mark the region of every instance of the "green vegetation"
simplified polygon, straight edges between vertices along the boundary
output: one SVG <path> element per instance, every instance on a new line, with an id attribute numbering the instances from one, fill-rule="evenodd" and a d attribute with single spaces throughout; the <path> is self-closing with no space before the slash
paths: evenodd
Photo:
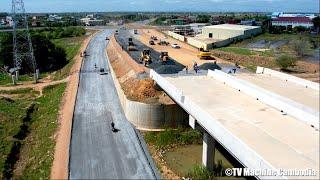
<path id="1" fill-rule="evenodd" d="M 201 180 L 207 180 L 214 179 L 214 175 L 213 172 L 210 171 L 205 167 L 201 165 L 197 165 L 193 167 L 190 171 L 187 176 L 192 179 Z"/>
<path id="2" fill-rule="evenodd" d="M 196 21 L 198 23 L 209 23 L 211 20 L 211 16 L 209 15 L 198 15 Z"/>
<path id="3" fill-rule="evenodd" d="M 59 39 L 55 39 L 51 41 L 57 46 L 60 47 L 64 47 L 66 52 L 67 62 L 67 63 L 63 68 L 58 70 L 54 76 L 54 80 L 59 80 L 65 78 L 69 75 L 70 71 L 71 68 L 74 63 L 73 59 L 77 54 L 80 50 L 82 42 L 83 42 L 86 37 L 87 36 L 83 36 L 79 37 L 65 38 Z"/>
<path id="4" fill-rule="evenodd" d="M 260 51 L 251 50 L 246 48 L 234 47 L 220 47 L 222 48 L 217 48 L 217 50 L 220 50 L 226 52 L 234 53 L 234 54 L 250 56 L 257 55 L 267 57 L 272 57 L 274 56 L 274 52 L 272 50 Z"/>
<path id="5" fill-rule="evenodd" d="M 279 67 L 281 67 L 281 69 L 286 70 L 290 67 L 294 67 L 296 64 L 296 60 L 297 62 L 296 58 L 290 56 L 286 54 L 284 54 L 282 55 L 276 59 L 276 62 Z"/>
<path id="6" fill-rule="evenodd" d="M 8 74 L 4 74 L 0 73 L 0 85 L 12 85 L 12 76 L 11 78 Z M 19 77 L 19 81 L 33 81 L 33 77 L 32 77 L 28 75 L 20 75 Z"/>
<path id="7" fill-rule="evenodd" d="M 77 37 L 85 35 L 86 31 L 84 28 L 78 27 L 59 27 L 57 28 L 45 28 L 41 29 L 33 30 L 30 31 L 31 34 L 40 34 L 50 39 L 57 39 L 71 37 Z"/>
<path id="8" fill-rule="evenodd" d="M 227 52 L 230 52 L 241 55 L 250 55 L 248 56 L 253 55 L 255 54 L 250 50 L 245 48 L 229 47 L 223 47 L 221 48 L 216 49 L 219 50 Z"/>
<path id="9" fill-rule="evenodd" d="M 40 78 L 48 75 L 48 72 L 58 71 L 54 76 L 54 80 L 62 79 L 68 76 L 70 70 L 73 64 L 72 60 L 79 50 L 83 41 L 85 38 L 85 29 L 76 27 L 66 27 L 64 28 L 46 28 L 34 30 L 31 31 L 31 36 L 33 44 L 34 52 L 38 67 L 41 73 Z M 12 34 L 8 33 L 0 33 L 0 42 L 2 45 L 0 48 L 0 66 L 5 65 L 9 67 L 13 67 L 12 40 Z M 0 74 L 0 85 L 6 85 L 11 84 L 12 81 L 10 76 L 5 74 Z M 23 74 L 28 68 L 24 63 L 23 65 L 19 81 L 32 81 L 33 78 Z"/>
<path id="10" fill-rule="evenodd" d="M 155 145 L 156 147 L 161 149 L 162 148 L 169 147 L 173 145 L 178 145 L 176 144 L 184 145 L 197 143 L 201 143 L 202 137 L 201 133 L 198 131 L 192 129 L 188 129 L 178 128 L 177 130 L 171 129 L 166 129 L 165 131 L 159 132 L 149 132 L 145 133 L 145 139 L 149 145 L 150 144 Z"/>
<path id="11" fill-rule="evenodd" d="M 57 118 L 62 95 L 67 84 L 61 84 L 59 85 L 51 86 L 44 89 L 43 96 L 36 99 L 32 98 L 26 98 L 14 100 L 6 98 L 0 98 L 0 136 L 1 140 L 0 145 L 0 179 L 13 177 L 15 179 L 19 179 L 23 177 L 25 179 L 48 179 L 50 175 L 50 171 L 53 159 L 53 155 L 55 143 L 53 137 L 57 127 Z M 22 89 L 9 92 L 5 92 L 8 94 L 25 93 L 32 93 L 33 89 Z"/>

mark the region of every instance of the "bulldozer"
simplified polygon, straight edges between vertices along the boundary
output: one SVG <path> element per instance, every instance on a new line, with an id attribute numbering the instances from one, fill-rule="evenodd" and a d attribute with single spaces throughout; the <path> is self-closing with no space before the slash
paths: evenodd
<path id="1" fill-rule="evenodd" d="M 150 49 L 143 49 L 143 51 L 141 51 L 140 58 L 140 63 L 142 63 L 146 66 L 147 66 L 152 63 L 151 53 Z"/>
<path id="2" fill-rule="evenodd" d="M 161 52 L 159 59 L 160 57 L 160 62 L 161 60 L 164 65 L 169 59 L 168 52 Z"/>
<path id="3" fill-rule="evenodd" d="M 127 50 L 130 51 L 136 51 L 139 49 L 136 48 L 134 43 L 133 42 L 133 38 L 128 38 L 128 46 Z"/>

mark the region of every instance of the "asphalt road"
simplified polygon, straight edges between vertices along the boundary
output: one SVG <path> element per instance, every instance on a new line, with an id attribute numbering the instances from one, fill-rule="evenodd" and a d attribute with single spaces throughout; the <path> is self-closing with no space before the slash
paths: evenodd
<path id="1" fill-rule="evenodd" d="M 113 30 L 106 30 L 93 37 L 86 51 L 89 55 L 84 61 L 81 71 L 80 80 L 73 122 L 70 156 L 69 167 L 69 179 L 155 179 L 159 177 L 150 156 L 146 150 L 144 141 L 131 124 L 127 120 L 122 110 L 115 88 L 109 69 L 105 52 L 105 48 L 107 44 L 105 37 L 111 34 Z M 115 127 L 120 130 L 116 133 L 112 132 L 111 125 L 112 120 L 115 123 Z M 101 75 L 97 72 L 99 68 L 104 68 L 108 74 Z M 97 65 L 97 71 L 95 68 L 95 62 Z"/>
<path id="2" fill-rule="evenodd" d="M 151 48 L 148 47 L 138 40 L 137 36 L 139 36 L 140 35 L 135 35 L 133 34 L 133 30 L 128 30 L 120 29 L 119 31 L 119 35 L 116 36 L 116 39 L 120 45 L 124 48 L 137 63 L 140 63 L 140 54 L 143 49 L 150 49 L 151 56 L 152 60 L 152 62 L 148 67 L 155 70 L 157 72 L 163 74 L 166 67 L 168 69 L 167 73 L 176 73 L 182 70 L 184 67 L 183 65 L 171 58 L 164 64 L 160 60 L 160 53 Z M 132 37 L 135 45 L 138 50 L 139 51 L 127 51 L 128 43 L 128 37 Z M 158 41 L 155 41 L 155 43 L 159 43 L 159 39 Z"/>

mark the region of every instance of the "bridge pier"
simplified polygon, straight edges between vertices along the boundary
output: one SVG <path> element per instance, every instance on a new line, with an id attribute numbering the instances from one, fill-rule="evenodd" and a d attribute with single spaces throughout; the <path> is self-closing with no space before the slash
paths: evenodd
<path id="1" fill-rule="evenodd" d="M 214 170 L 215 146 L 215 141 L 213 137 L 209 134 L 206 132 L 204 132 L 203 135 L 203 148 L 202 159 L 202 163 L 208 170 L 212 171 Z"/>
<path id="2" fill-rule="evenodd" d="M 197 120 L 190 115 L 189 116 L 189 125 L 194 129 L 196 129 L 202 132 L 203 132 L 203 146 L 202 159 L 202 163 L 207 169 L 212 171 L 214 169 L 215 149 L 215 140 L 210 134 L 206 132 L 206 130 L 202 128 L 198 123 L 197 125 Z"/>

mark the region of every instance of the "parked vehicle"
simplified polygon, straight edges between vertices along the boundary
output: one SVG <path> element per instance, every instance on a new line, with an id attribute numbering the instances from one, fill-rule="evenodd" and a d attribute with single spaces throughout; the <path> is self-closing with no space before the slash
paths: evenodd
<path id="1" fill-rule="evenodd" d="M 171 47 L 174 48 L 179 49 L 181 47 L 177 44 L 172 44 Z"/>

